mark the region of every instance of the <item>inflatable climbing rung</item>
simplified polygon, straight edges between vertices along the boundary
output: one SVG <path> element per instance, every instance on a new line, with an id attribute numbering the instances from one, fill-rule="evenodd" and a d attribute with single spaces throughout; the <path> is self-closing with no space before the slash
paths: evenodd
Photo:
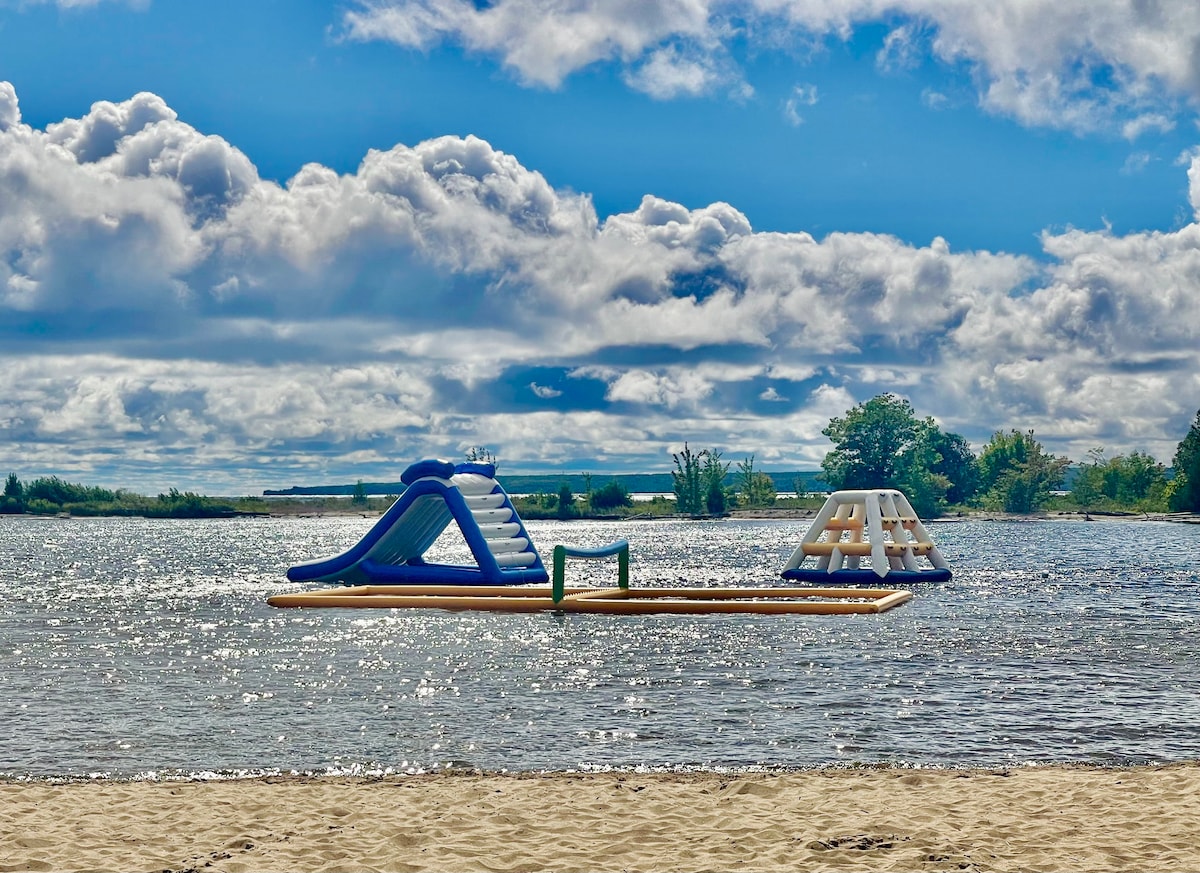
<path id="1" fill-rule="evenodd" d="M 851 556 L 870 556 L 872 552 L 872 544 L 867 542 L 834 542 L 802 543 L 803 554 L 811 556 L 831 555 L 836 547 L 842 555 Z M 897 556 L 902 556 L 907 553 L 918 554 L 927 554 L 933 551 L 933 542 L 883 542 L 884 554 L 890 557 Z"/>
<path id="2" fill-rule="evenodd" d="M 825 530 L 862 530 L 864 526 L 863 520 L 857 518 L 843 519 L 838 519 L 834 518 L 826 522 L 824 526 Z"/>
<path id="3" fill-rule="evenodd" d="M 464 495 L 464 500 L 468 507 L 473 510 L 495 508 L 502 506 L 505 500 L 505 495 L 501 492 L 492 493 L 477 495 Z"/>
<path id="4" fill-rule="evenodd" d="M 477 524 L 497 524 L 506 522 L 513 517 L 513 510 L 502 506 L 501 508 L 472 510 L 472 514 Z"/>
<path id="5" fill-rule="evenodd" d="M 522 537 L 514 537 L 507 539 L 495 539 L 487 541 L 487 545 L 490 551 L 494 554 L 498 554 L 512 552 L 517 552 L 525 550 L 529 544 L 529 539 Z"/>
<path id="6" fill-rule="evenodd" d="M 533 565 L 537 558 L 536 553 L 528 551 L 516 552 L 504 553 L 495 555 L 495 560 L 500 567 L 520 567 Z"/>
<path id="7" fill-rule="evenodd" d="M 488 540 L 495 539 L 502 539 L 517 536 L 521 531 L 521 526 L 516 523 L 502 523 L 498 524 L 483 524 L 478 527 L 484 538 Z"/>
<path id="8" fill-rule="evenodd" d="M 803 543 L 802 548 L 805 555 L 815 556 L 830 555 L 836 547 L 843 555 L 868 556 L 872 555 L 871 544 L 867 542 L 832 542 Z"/>

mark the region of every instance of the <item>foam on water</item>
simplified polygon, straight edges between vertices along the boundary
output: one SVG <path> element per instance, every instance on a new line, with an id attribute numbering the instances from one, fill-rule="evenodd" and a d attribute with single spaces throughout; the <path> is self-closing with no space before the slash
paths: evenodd
<path id="1" fill-rule="evenodd" d="M 298 588 L 283 577 L 288 565 L 337 552 L 359 539 L 370 519 L 189 520 L 0 518 L 0 568 L 8 582 L 0 617 L 0 691 L 7 711 L 0 737 L 0 772 L 15 776 L 233 776 L 282 772 L 388 774 L 474 766 L 489 770 L 724 769 L 889 763 L 913 766 L 1005 765 L 1054 762 L 1137 763 L 1195 758 L 1200 750 L 1200 527 L 1190 525 L 968 522 L 936 525 L 934 535 L 956 572 L 953 582 L 919 589 L 913 602 L 880 616 L 617 616 L 270 609 L 265 596 Z M 807 525 L 788 521 L 529 523 L 543 552 L 559 541 L 590 547 L 623 536 L 631 542 L 633 581 L 640 585 L 770 585 Z M 571 564 L 570 579 L 610 585 L 616 570 L 604 563 Z M 439 546 L 438 561 L 465 558 L 465 546 L 451 538 Z"/>

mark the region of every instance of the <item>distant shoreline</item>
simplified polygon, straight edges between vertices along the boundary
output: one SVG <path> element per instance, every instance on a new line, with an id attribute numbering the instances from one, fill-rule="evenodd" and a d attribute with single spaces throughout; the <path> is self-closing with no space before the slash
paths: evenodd
<path id="1" fill-rule="evenodd" d="M 1154 522 L 1167 522 L 1187 524 L 1200 524 L 1200 513 L 1177 512 L 1173 513 L 1093 512 L 1063 511 L 1043 512 L 1026 515 L 979 510 L 959 515 L 950 515 L 923 519 L 925 523 L 942 524 L 970 521 L 1005 522 L 1059 522 L 1063 521 L 1107 523 Z M 566 521 L 654 521 L 661 520 L 684 521 L 710 521 L 725 518 L 733 520 L 809 520 L 817 513 L 815 509 L 766 508 L 733 510 L 721 516 L 655 515 L 607 516 L 590 516 L 568 519 Z M 235 512 L 196 516 L 192 518 L 164 516 L 175 520 L 261 518 L 350 518 L 377 519 L 387 510 L 316 506 L 287 505 L 260 512 Z M 0 517 L 36 519 L 71 518 L 157 518 L 161 517 L 118 514 L 105 515 L 99 514 L 79 515 L 59 514 L 9 513 Z M 531 518 L 526 521 L 556 520 Z"/>
<path id="2" fill-rule="evenodd" d="M 1131 513 L 1056 511 L 1025 515 L 979 510 L 960 515 L 948 515 L 922 520 L 928 523 L 944 524 L 967 521 L 1028 522 L 1084 521 L 1101 523 L 1110 522 L 1146 522 L 1150 521 L 1200 524 L 1200 513 Z M 807 520 L 816 515 L 816 509 L 767 508 L 732 510 L 723 516 L 699 516 L 674 515 L 611 517 L 584 517 L 567 521 L 596 521 L 713 520 L 724 518 L 735 520 Z M 373 519 L 380 517 L 383 512 L 313 507 L 271 511 L 269 517 L 319 517 L 342 518 L 359 517 Z"/>

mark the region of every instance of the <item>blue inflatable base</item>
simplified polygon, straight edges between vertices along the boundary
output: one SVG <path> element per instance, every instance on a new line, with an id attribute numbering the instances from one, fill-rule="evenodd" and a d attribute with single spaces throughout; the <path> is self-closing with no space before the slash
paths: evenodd
<path id="1" fill-rule="evenodd" d="M 797 568 L 783 571 L 781 575 L 785 580 L 819 583 L 829 586 L 839 586 L 845 584 L 868 585 L 874 587 L 949 581 L 952 575 L 950 570 L 934 568 L 916 571 L 891 569 L 885 576 L 880 577 L 872 569 L 842 569 L 831 572 L 813 568 Z"/>

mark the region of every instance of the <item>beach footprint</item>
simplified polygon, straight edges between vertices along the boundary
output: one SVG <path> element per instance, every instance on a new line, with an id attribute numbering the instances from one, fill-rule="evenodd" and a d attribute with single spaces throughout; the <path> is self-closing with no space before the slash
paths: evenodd
<path id="1" fill-rule="evenodd" d="M 845 849 L 859 851 L 880 850 L 893 849 L 897 843 L 907 839 L 898 837 L 894 835 L 864 834 L 857 834 L 812 841 L 807 844 L 808 848 L 819 851 L 826 851 L 836 849 Z"/>

